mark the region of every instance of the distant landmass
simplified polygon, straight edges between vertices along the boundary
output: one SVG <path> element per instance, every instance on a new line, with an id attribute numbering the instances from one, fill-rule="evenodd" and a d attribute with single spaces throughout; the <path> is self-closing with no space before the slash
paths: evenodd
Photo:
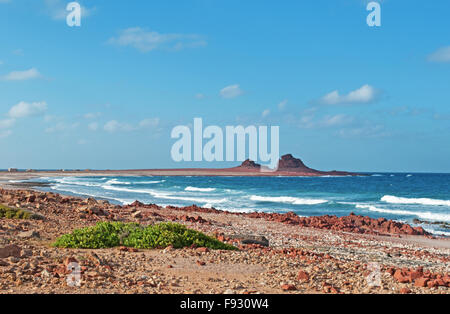
<path id="1" fill-rule="evenodd" d="M 288 154 L 281 157 L 279 161 L 277 170 L 273 170 L 259 164 L 251 160 L 246 160 L 239 166 L 231 168 L 211 168 L 155 169 L 111 170 L 42 170 L 32 170 L 30 169 L 25 172 L 19 172 L 15 169 L 9 169 L 9 173 L 17 175 L 15 177 L 31 178 L 45 175 L 56 176 L 60 175 L 67 176 L 79 176 L 88 175 L 99 176 L 128 175 L 132 176 L 136 175 L 141 176 L 356 176 L 362 174 L 342 171 L 321 171 L 310 168 L 305 165 L 301 159 L 295 158 L 292 154 Z"/>
<path id="2" fill-rule="evenodd" d="M 275 175 L 310 176 L 326 176 L 330 175 L 335 176 L 340 176 L 359 175 L 356 173 L 341 171 L 321 171 L 310 168 L 305 165 L 301 159 L 295 158 L 292 154 L 288 154 L 281 157 L 279 161 L 277 170 L 270 172 Z M 266 172 L 272 170 L 265 168 L 259 164 L 253 161 L 248 159 L 242 163 L 239 167 L 229 169 L 233 171 L 256 172 Z"/>

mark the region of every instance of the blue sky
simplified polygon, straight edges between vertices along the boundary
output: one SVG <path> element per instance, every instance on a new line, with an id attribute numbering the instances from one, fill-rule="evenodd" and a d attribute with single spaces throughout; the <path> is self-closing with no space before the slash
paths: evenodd
<path id="1" fill-rule="evenodd" d="M 175 125 L 191 125 L 195 117 L 202 117 L 205 125 L 280 125 L 280 151 L 301 157 L 309 166 L 325 170 L 450 172 L 450 18 L 450 4 L 447 0 L 423 1 L 381 1 L 382 27 L 370 28 L 366 23 L 366 0 L 267 1 L 263 0 L 116 1 L 92 0 L 79 1 L 83 8 L 82 27 L 68 27 L 65 20 L 65 0 L 0 0 L 0 144 L 3 149 L 0 158 L 0 168 L 82 168 L 109 169 L 230 166 L 230 163 L 174 163 L 169 152 L 174 141 L 169 136 Z"/>

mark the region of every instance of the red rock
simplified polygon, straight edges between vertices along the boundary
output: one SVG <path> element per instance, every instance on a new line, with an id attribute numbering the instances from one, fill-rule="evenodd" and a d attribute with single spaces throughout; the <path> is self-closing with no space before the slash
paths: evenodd
<path id="1" fill-rule="evenodd" d="M 298 273 L 297 280 L 302 281 L 309 281 L 310 279 L 310 277 L 308 273 L 304 271 L 301 271 Z"/>
<path id="2" fill-rule="evenodd" d="M 429 280 L 428 278 L 422 277 L 420 278 L 419 278 L 415 281 L 414 286 L 417 287 L 426 287 Z"/>
<path id="3" fill-rule="evenodd" d="M 281 289 L 284 291 L 295 291 L 298 289 L 293 285 L 289 284 L 285 284 L 281 286 Z"/>
<path id="4" fill-rule="evenodd" d="M 205 262 L 201 261 L 197 261 L 196 263 L 200 266 L 204 266 L 207 264 Z"/>
<path id="5" fill-rule="evenodd" d="M 402 288 L 400 291 L 401 294 L 410 294 L 412 291 L 408 288 Z"/>
<path id="6" fill-rule="evenodd" d="M 414 281 L 419 278 L 423 276 L 423 273 L 422 272 L 414 271 L 413 272 L 409 272 L 411 273 L 409 274 L 412 281 Z"/>
<path id="7" fill-rule="evenodd" d="M 398 269 L 399 270 L 396 270 L 393 276 L 399 283 L 408 283 L 410 281 L 408 277 L 406 275 L 402 270 Z"/>
<path id="8" fill-rule="evenodd" d="M 439 285 L 437 281 L 438 280 L 431 280 L 433 281 L 428 281 L 427 283 L 427 287 L 430 288 L 438 287 Z"/>
<path id="9" fill-rule="evenodd" d="M 197 248 L 197 252 L 204 253 L 208 253 L 209 251 L 209 249 L 205 247 L 199 247 L 201 248 Z"/>

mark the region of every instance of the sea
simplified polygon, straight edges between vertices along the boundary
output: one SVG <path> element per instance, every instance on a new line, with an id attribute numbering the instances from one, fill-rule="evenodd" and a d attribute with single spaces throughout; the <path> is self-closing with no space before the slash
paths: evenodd
<path id="1" fill-rule="evenodd" d="M 129 204 L 135 201 L 160 205 L 188 206 L 194 204 L 203 207 L 236 212 L 262 212 L 279 213 L 294 212 L 300 216 L 315 216 L 328 215 L 345 216 L 351 213 L 377 218 L 382 217 L 408 223 L 414 226 L 421 226 L 426 230 L 437 235 L 450 236 L 448 225 L 450 221 L 450 174 L 398 173 L 369 173 L 362 176 L 354 176 L 336 177 L 332 176 L 318 177 L 198 177 L 192 176 L 144 177 L 140 176 L 128 177 L 46 177 L 32 180 L 49 184 L 44 190 L 71 195 L 104 199 L 117 204 Z M 437 224 L 418 223 L 417 220 L 432 222 Z"/>

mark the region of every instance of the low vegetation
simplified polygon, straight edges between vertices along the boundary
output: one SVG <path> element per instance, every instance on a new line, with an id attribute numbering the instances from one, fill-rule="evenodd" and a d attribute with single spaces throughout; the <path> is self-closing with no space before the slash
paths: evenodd
<path id="1" fill-rule="evenodd" d="M 53 245 L 56 247 L 65 248 L 96 249 L 123 246 L 141 249 L 147 249 L 164 248 L 171 246 L 178 248 L 189 247 L 193 245 L 197 247 L 206 247 L 212 249 L 232 250 L 236 249 L 234 246 L 226 244 L 202 233 L 194 230 L 189 229 L 182 225 L 173 223 L 162 223 L 145 227 L 135 223 L 105 222 L 101 222 L 94 226 L 75 230 L 71 234 L 67 234 L 59 237 Z"/>
<path id="2" fill-rule="evenodd" d="M 33 213 L 32 212 L 16 208 L 13 208 L 0 204 L 0 218 L 15 219 L 36 219 L 39 217 Z"/>

